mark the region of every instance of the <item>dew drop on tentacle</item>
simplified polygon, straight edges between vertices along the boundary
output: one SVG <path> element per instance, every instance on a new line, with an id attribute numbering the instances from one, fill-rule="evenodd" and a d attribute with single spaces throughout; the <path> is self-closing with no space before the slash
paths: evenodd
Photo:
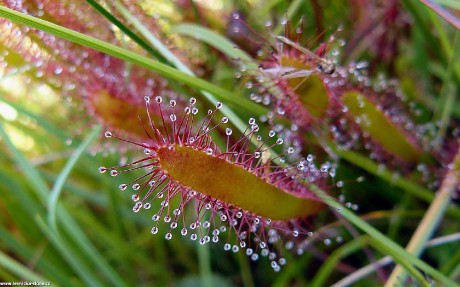
<path id="1" fill-rule="evenodd" d="M 298 164 L 283 167 L 271 165 L 271 160 L 266 150 L 276 145 L 284 144 L 282 132 L 277 133 L 274 128 L 268 132 L 268 137 L 255 134 L 260 130 L 254 118 L 250 118 L 245 132 L 241 138 L 233 138 L 234 133 L 231 128 L 216 128 L 221 124 L 225 124 L 230 120 L 225 115 L 213 126 L 208 125 L 222 107 L 222 103 L 216 103 L 216 109 L 211 111 L 208 116 L 191 116 L 199 113 L 195 99 L 190 99 L 188 107 L 177 109 L 179 113 L 169 110 L 162 114 L 170 120 L 163 121 L 166 126 L 157 130 L 159 137 L 151 138 L 145 143 L 136 144 L 141 147 L 140 152 L 144 158 L 123 166 L 109 169 L 112 176 L 128 171 L 143 170 L 146 174 L 128 183 L 119 184 L 119 190 L 126 190 L 129 184 L 137 194 L 132 195 L 134 213 L 157 208 L 151 218 L 154 225 L 150 231 L 155 235 L 163 225 L 167 227 L 165 238 L 170 240 L 175 232 L 189 236 L 191 240 L 198 240 L 200 244 L 224 242 L 224 249 L 233 252 L 244 252 L 255 261 L 261 256 L 276 263 L 274 270 L 282 266 L 279 251 L 285 239 L 295 237 L 288 232 L 299 225 L 297 218 L 305 217 L 299 213 L 302 208 L 284 208 L 285 201 L 300 205 L 305 199 L 294 196 L 295 191 L 311 197 L 309 189 L 296 190 L 301 184 L 296 182 L 296 172 L 306 178 L 313 173 L 306 159 L 298 170 Z M 227 138 L 227 149 L 221 150 L 213 140 L 214 133 L 218 134 L 224 131 Z M 239 176 L 252 188 L 243 188 L 243 192 L 236 197 L 230 190 L 238 183 Z M 222 187 L 218 190 L 211 190 L 207 187 L 210 180 L 222 180 Z M 266 191 L 268 195 L 266 199 L 272 200 L 275 204 L 261 204 Z M 167 109 L 181 106 L 175 101 L 170 99 Z M 190 212 L 185 210 L 194 206 L 195 217 L 189 218 Z M 291 146 L 286 148 L 287 154 L 294 154 L 295 148 Z M 174 139 L 165 135 L 166 131 L 174 131 Z M 219 174 L 218 170 L 227 170 L 226 179 Z M 157 96 L 154 101 L 160 105 L 164 98 Z M 250 141 L 258 140 L 257 147 L 250 146 Z M 227 198 L 218 193 L 224 188 Z M 232 181 L 227 180 L 234 174 L 237 178 Z M 100 172 L 105 172 L 107 168 L 100 167 Z M 319 209 L 314 203 L 312 210 Z M 314 183 L 318 178 L 312 178 Z M 260 184 L 262 188 L 256 186 Z"/>
<path id="2" fill-rule="evenodd" d="M 133 208 L 133 211 L 137 213 L 138 212 L 139 212 L 142 206 L 142 202 L 136 202 Z"/>

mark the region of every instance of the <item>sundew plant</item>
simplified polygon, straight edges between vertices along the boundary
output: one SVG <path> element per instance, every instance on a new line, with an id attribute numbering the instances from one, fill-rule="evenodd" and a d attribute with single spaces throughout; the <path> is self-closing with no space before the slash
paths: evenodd
<path id="1" fill-rule="evenodd" d="M 2 283 L 65 286 L 459 286 L 460 278 L 460 25 L 460 5 L 454 1 L 236 1 L 88 0 L 84 1 L 0 0 L 0 221 L 0 278 Z"/>

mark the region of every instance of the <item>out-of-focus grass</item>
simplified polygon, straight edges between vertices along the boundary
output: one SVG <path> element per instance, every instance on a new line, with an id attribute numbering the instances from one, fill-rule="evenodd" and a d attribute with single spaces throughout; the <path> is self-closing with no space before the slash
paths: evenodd
<path id="1" fill-rule="evenodd" d="M 48 95 L 54 115 L 42 111 L 43 102 L 34 100 L 37 86 L 17 94 L 1 89 L 0 101 L 12 107 L 18 115 L 7 120 L 1 110 L 0 141 L 0 281 L 49 281 L 58 286 L 163 286 L 167 285 L 188 286 L 214 285 L 229 286 L 284 286 L 291 283 L 329 285 L 346 275 L 342 265 L 356 269 L 369 263 L 361 248 L 369 242 L 367 235 L 355 239 L 345 235 L 346 244 L 328 247 L 319 243 L 314 252 L 300 256 L 286 255 L 289 263 L 280 274 L 273 273 L 266 262 L 251 263 L 246 256 L 224 253 L 220 246 L 212 245 L 199 250 L 192 241 L 177 235 L 170 241 L 164 240 L 164 234 L 150 236 L 151 213 L 132 214 L 129 196 L 116 188 L 120 182 L 130 182 L 132 176 L 121 174 L 116 179 L 99 176 L 97 167 L 116 165 L 121 156 L 99 138 L 89 147 L 83 143 L 95 127 L 75 121 L 71 117 L 77 117 L 73 105 L 68 105 L 57 95 Z M 412 35 L 398 61 L 396 74 L 405 85 L 407 94 L 419 100 L 429 112 L 442 111 L 449 105 L 453 107 L 447 117 L 441 117 L 442 112 L 435 113 L 435 120 L 442 119 L 441 124 L 446 125 L 448 119 L 459 120 L 458 98 L 448 100 L 441 93 L 440 83 L 454 89 L 453 95 L 458 95 L 460 84 L 460 64 L 453 55 L 457 50 L 453 30 L 424 7 L 411 1 L 405 1 L 406 8 L 414 20 Z M 362 217 L 401 245 L 406 243 L 433 197 L 427 188 L 414 185 L 409 179 L 393 179 L 390 171 L 382 173 L 374 163 L 368 163 L 344 156 L 346 169 L 341 176 L 345 179 L 364 174 L 367 179 L 363 184 L 350 184 L 346 189 L 347 198 L 359 200 L 362 210 L 389 209 L 391 220 L 384 216 L 368 219 L 362 213 Z M 456 241 L 444 244 L 426 252 L 423 258 L 432 263 L 443 273 L 455 280 L 460 280 L 458 261 L 460 244 Z M 293 17 L 303 14 L 314 15 L 314 9 L 307 3 L 295 1 L 288 5 L 282 1 L 271 1 L 269 8 L 255 11 L 254 15 L 261 17 L 286 11 Z M 438 233 L 443 234 L 459 232 L 458 207 L 451 206 Z M 56 206 L 56 227 L 48 225 L 49 205 L 53 187 L 59 180 L 63 185 Z M 336 23 L 340 4 L 335 3 L 324 12 L 325 25 Z M 356 286 L 368 286 L 382 283 L 375 275 L 361 280 Z M 64 177 L 64 168 L 74 155 L 75 162 Z M 407 209 L 416 214 L 406 218 Z M 378 258 L 387 254 L 374 252 Z M 444 76 L 451 68 L 452 76 Z M 212 92 L 220 91 L 207 86 Z M 79 147 L 83 153 L 76 154 Z M 383 203 L 374 203 L 377 198 Z M 357 192 L 369 194 L 360 196 Z M 129 153 L 122 156 L 130 158 Z"/>

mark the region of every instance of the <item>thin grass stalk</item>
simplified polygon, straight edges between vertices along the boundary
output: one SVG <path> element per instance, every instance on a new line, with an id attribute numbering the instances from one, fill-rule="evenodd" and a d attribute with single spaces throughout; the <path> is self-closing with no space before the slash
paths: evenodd
<path id="1" fill-rule="evenodd" d="M 427 242 L 439 225 L 451 201 L 452 195 L 459 184 L 460 174 L 460 149 L 459 149 L 450 169 L 446 175 L 440 187 L 434 200 L 428 209 L 413 235 L 406 248 L 407 252 L 418 257 L 422 253 Z M 385 286 L 389 287 L 394 286 L 399 282 L 404 283 L 406 281 L 407 277 L 405 270 L 398 265 L 393 271 Z"/>

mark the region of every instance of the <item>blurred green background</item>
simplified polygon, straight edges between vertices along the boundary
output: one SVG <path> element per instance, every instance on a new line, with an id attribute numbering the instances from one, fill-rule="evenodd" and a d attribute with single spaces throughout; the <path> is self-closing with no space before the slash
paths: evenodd
<path id="1" fill-rule="evenodd" d="M 370 263 L 370 258 L 378 259 L 386 255 L 370 249 L 362 250 L 370 241 L 367 235 L 352 236 L 345 230 L 343 221 L 330 222 L 320 217 L 313 223 L 316 227 L 343 236 L 344 243 L 327 246 L 319 240 L 302 256 L 285 253 L 289 264 L 279 273 L 272 272 L 267 259 L 253 263 L 241 252 L 235 254 L 224 251 L 220 243 L 201 246 L 177 234 L 169 241 L 164 239 L 165 228 L 156 236 L 150 235 L 151 213 L 133 214 L 129 194 L 120 192 L 117 185 L 135 179 L 130 173 L 113 178 L 99 174 L 98 166 L 114 166 L 133 158 L 134 154 L 102 139 L 102 128 L 92 114 L 86 112 L 82 99 L 64 95 L 41 80 L 21 73 L 21 69 L 5 72 L 0 67 L 0 281 L 50 281 L 55 286 L 328 286 Z M 284 16 L 296 22 L 305 15 L 305 34 L 331 33 L 341 24 L 345 29 L 339 36 L 348 42 L 340 57 L 341 63 L 362 60 L 369 61 L 370 73 L 375 76 L 381 73 L 398 79 L 404 92 L 423 112 L 425 117 L 451 132 L 460 119 L 458 95 L 460 85 L 459 32 L 441 18 L 417 1 L 276 1 L 254 1 L 198 1 L 194 4 L 186 1 L 142 1 L 141 7 L 147 11 L 153 10 L 164 35 L 199 62 L 200 76 L 209 81 L 242 97 L 245 84 L 236 80 L 234 63 L 219 52 L 197 41 L 193 41 L 173 32 L 176 25 L 188 22 L 204 25 L 224 36 L 227 32 L 227 22 L 232 12 L 239 11 L 256 30 L 263 29 L 264 21 L 270 19 L 277 24 Z M 395 183 L 396 176 L 382 176 L 375 171 L 369 173 L 356 163 L 341 161 L 338 178 L 346 182 L 343 192 L 348 200 L 359 205 L 358 215 L 404 247 L 430 204 L 404 189 L 403 185 Z M 424 252 L 422 258 L 455 281 L 460 282 L 460 245 L 458 236 Z M 437 229 L 435 237 L 456 233 L 460 231 L 458 206 L 451 208 Z M 384 284 L 374 273 L 361 279 L 352 286 L 376 286 Z M 437 1 L 458 16 L 460 7 L 456 1 Z M 196 15 L 198 8 L 206 16 L 204 20 Z M 391 9 L 397 9 L 395 18 L 391 18 Z M 374 45 L 384 38 L 383 47 Z M 355 180 L 360 176 L 366 177 L 362 183 Z M 384 274 L 389 275 L 390 269 L 383 269 Z M 449 107 L 447 120 L 443 116 Z M 196 93 L 186 90 L 191 96 Z"/>

